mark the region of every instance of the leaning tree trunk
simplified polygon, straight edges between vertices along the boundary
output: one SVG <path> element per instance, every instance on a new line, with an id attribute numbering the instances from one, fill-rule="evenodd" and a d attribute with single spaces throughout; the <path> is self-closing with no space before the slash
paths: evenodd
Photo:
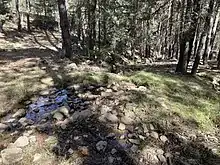
<path id="1" fill-rule="evenodd" d="M 16 6 L 17 20 L 17 27 L 18 31 L 21 31 L 22 28 L 21 23 L 21 16 L 19 6 L 19 0 L 16 0 Z"/>
<path id="2" fill-rule="evenodd" d="M 65 4 L 65 0 L 58 0 L 58 5 L 60 20 L 60 24 L 62 36 L 62 46 L 64 53 L 65 57 L 70 58 L 72 55 L 71 43 L 69 27 L 69 23 L 67 15 L 66 5 Z"/>

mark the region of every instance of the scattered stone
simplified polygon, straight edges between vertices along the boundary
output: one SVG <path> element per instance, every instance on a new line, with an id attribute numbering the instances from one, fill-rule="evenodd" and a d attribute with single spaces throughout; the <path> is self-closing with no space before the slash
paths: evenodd
<path id="1" fill-rule="evenodd" d="M 164 143 L 168 141 L 167 137 L 163 135 L 161 137 L 160 135 L 160 140 Z"/>
<path id="2" fill-rule="evenodd" d="M 30 136 L 29 138 L 29 142 L 32 144 L 36 142 L 37 141 L 36 136 Z"/>
<path id="3" fill-rule="evenodd" d="M 143 124 L 143 129 L 144 133 L 148 133 L 149 131 L 146 124 Z"/>
<path id="4" fill-rule="evenodd" d="M 165 157 L 163 155 L 159 155 L 157 156 L 159 160 L 159 161 L 165 163 L 167 161 Z"/>
<path id="5" fill-rule="evenodd" d="M 21 123 L 24 127 L 28 125 L 27 120 L 27 118 L 23 117 L 24 118 L 20 118 L 19 123 Z"/>
<path id="6" fill-rule="evenodd" d="M 120 138 L 121 140 L 125 139 L 125 135 L 124 134 L 120 136 Z"/>
<path id="7" fill-rule="evenodd" d="M 145 134 L 147 138 L 148 137 L 150 136 L 150 133 L 147 133 Z"/>
<path id="8" fill-rule="evenodd" d="M 19 137 L 17 140 L 16 140 L 14 144 L 16 145 L 14 146 L 20 147 L 24 147 L 28 145 L 29 144 L 29 140 L 28 137 L 24 136 Z"/>
<path id="9" fill-rule="evenodd" d="M 12 123 L 16 121 L 16 119 L 12 118 L 6 121 L 8 123 Z"/>
<path id="10" fill-rule="evenodd" d="M 155 130 L 154 126 L 151 124 L 150 123 L 149 127 L 151 131 Z"/>
<path id="11" fill-rule="evenodd" d="M 134 120 L 131 118 L 127 116 L 124 116 L 121 118 L 121 122 L 128 125 L 131 124 L 133 124 Z"/>
<path id="12" fill-rule="evenodd" d="M 37 152 L 34 156 L 33 163 L 39 162 L 39 161 L 42 157 L 42 155 L 38 153 Z"/>
<path id="13" fill-rule="evenodd" d="M 130 148 L 133 153 L 136 153 L 138 150 L 138 146 L 136 145 L 132 145 L 132 147 Z"/>
<path id="14" fill-rule="evenodd" d="M 117 151 L 114 147 L 111 151 L 111 153 L 113 156 L 116 152 L 117 154 Z"/>
<path id="15" fill-rule="evenodd" d="M 125 124 L 121 123 L 120 123 L 118 127 L 119 130 L 125 130 L 126 128 Z"/>
<path id="16" fill-rule="evenodd" d="M 69 110 L 70 108 L 66 106 L 63 106 L 59 108 L 58 111 L 65 115 L 67 117 L 69 117 Z"/>
<path id="17" fill-rule="evenodd" d="M 136 139 L 129 139 L 129 143 L 130 142 L 134 144 L 139 145 L 140 144 L 140 140 Z"/>
<path id="18" fill-rule="evenodd" d="M 53 86 L 54 84 L 54 82 L 52 78 L 50 77 L 46 77 L 48 78 L 42 78 L 41 81 L 42 83 L 49 86 Z"/>
<path id="19" fill-rule="evenodd" d="M 105 141 L 99 141 L 96 145 L 96 149 L 99 151 L 103 151 L 104 152 L 107 146 L 107 142 Z"/>
<path id="20" fill-rule="evenodd" d="M 107 113 L 105 116 L 105 118 L 109 121 L 113 123 L 117 123 L 119 120 L 117 116 L 115 114 Z"/>
<path id="21" fill-rule="evenodd" d="M 108 162 L 111 164 L 113 164 L 115 159 L 114 157 L 110 156 L 108 158 Z"/>
<path id="22" fill-rule="evenodd" d="M 136 89 L 138 89 L 138 91 L 142 91 L 143 92 L 147 91 L 147 88 L 144 86 L 140 86 Z"/>
<path id="23" fill-rule="evenodd" d="M 152 132 L 151 131 L 150 136 L 156 139 L 160 138 L 159 137 L 158 133 L 156 132 Z"/>
<path id="24" fill-rule="evenodd" d="M 88 156 L 89 155 L 89 151 L 88 147 L 84 146 L 82 147 L 80 147 L 78 148 L 80 152 L 83 156 Z"/>
<path id="25" fill-rule="evenodd" d="M 162 155 L 164 154 L 164 151 L 161 149 L 157 149 L 156 152 L 157 154 Z"/>
<path id="26" fill-rule="evenodd" d="M 64 120 L 62 119 L 64 118 L 63 114 L 59 113 L 61 112 L 56 112 L 53 116 L 53 118 L 57 120 L 58 121 Z"/>
<path id="27" fill-rule="evenodd" d="M 74 151 L 71 147 L 68 151 L 68 152 L 71 156 L 74 152 Z"/>
<path id="28" fill-rule="evenodd" d="M 1 132 L 5 131 L 8 127 L 8 125 L 1 123 L 0 124 L 0 132 Z"/>
<path id="29" fill-rule="evenodd" d="M 115 133 L 110 133 L 105 137 L 108 138 L 115 138 L 116 137 Z"/>
<path id="30" fill-rule="evenodd" d="M 46 143 L 51 144 L 56 144 L 57 142 L 57 138 L 54 136 L 49 136 L 45 141 Z"/>
<path id="31" fill-rule="evenodd" d="M 18 163 L 20 161 L 23 159 L 22 149 L 20 148 L 8 148 L 3 150 L 2 149 L 1 154 L 3 164 L 9 165 Z"/>
<path id="32" fill-rule="evenodd" d="M 172 156 L 173 155 L 169 153 L 165 153 L 164 156 L 167 158 L 171 158 Z"/>
<path id="33" fill-rule="evenodd" d="M 87 118 L 91 116 L 92 114 L 91 110 L 85 110 L 81 111 L 78 111 L 74 112 L 70 120 L 73 121 L 82 120 Z"/>
<path id="34" fill-rule="evenodd" d="M 139 137 L 141 140 L 145 140 L 145 137 L 141 135 L 139 135 Z"/>
<path id="35" fill-rule="evenodd" d="M 134 134 L 130 134 L 130 132 L 127 136 L 128 138 L 132 138 L 135 137 Z"/>

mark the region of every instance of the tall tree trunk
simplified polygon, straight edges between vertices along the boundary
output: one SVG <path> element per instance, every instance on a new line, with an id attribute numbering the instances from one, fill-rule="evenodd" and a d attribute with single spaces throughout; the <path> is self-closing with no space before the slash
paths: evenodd
<path id="1" fill-rule="evenodd" d="M 182 0 L 182 4 L 181 7 L 182 9 L 181 14 L 180 29 L 180 33 L 181 33 L 179 38 L 180 40 L 180 54 L 177 66 L 176 71 L 177 72 L 184 74 L 187 72 L 187 59 L 185 49 L 186 51 L 186 38 L 185 34 L 186 35 L 184 31 L 184 27 L 186 16 L 187 14 L 185 13 L 185 0 Z M 186 11 L 187 13 L 187 9 Z"/>
<path id="2" fill-rule="evenodd" d="M 16 6 L 17 20 L 17 27 L 18 31 L 21 31 L 22 28 L 21 23 L 21 16 L 19 6 L 20 5 L 19 0 L 16 0 Z"/>
<path id="3" fill-rule="evenodd" d="M 173 42 L 172 36 L 173 24 L 173 20 L 174 6 L 174 0 L 171 0 L 170 2 L 171 4 L 170 5 L 170 9 L 169 24 L 169 44 L 168 48 L 169 58 L 173 57 L 172 56 L 172 50 L 173 44 L 172 40 Z"/>
<path id="4" fill-rule="evenodd" d="M 28 32 L 31 32 L 30 21 L 30 0 L 26 0 L 26 5 L 27 13 L 26 18 L 27 16 L 27 28 Z"/>
<path id="5" fill-rule="evenodd" d="M 210 44 L 211 46 L 211 51 L 213 49 L 215 40 L 216 38 L 216 33 L 219 21 L 220 9 L 219 10 L 220 5 L 218 2 L 217 7 L 217 9 L 215 17 L 214 25 L 212 31 L 212 36 Z"/>
<path id="6" fill-rule="evenodd" d="M 217 62 L 217 68 L 220 69 L 220 49 L 219 49 Z"/>
<path id="7" fill-rule="evenodd" d="M 207 33 L 206 36 L 207 36 L 206 39 L 205 48 L 203 56 L 203 63 L 204 65 L 207 64 L 208 61 L 208 57 L 211 51 L 211 44 L 210 44 L 211 42 L 212 32 L 214 21 L 214 15 L 213 17 L 214 8 L 215 0 L 210 0 L 209 8 L 208 13 L 207 20 L 206 18 L 207 23 L 207 27 L 208 25 L 206 32 Z"/>
<path id="8" fill-rule="evenodd" d="M 70 35 L 69 27 L 69 23 L 67 15 L 67 10 L 65 4 L 65 0 L 58 0 L 58 5 L 60 20 L 60 24 L 62 36 L 62 46 L 65 56 L 65 57 L 70 58 L 71 58 L 72 54 L 71 42 Z"/>

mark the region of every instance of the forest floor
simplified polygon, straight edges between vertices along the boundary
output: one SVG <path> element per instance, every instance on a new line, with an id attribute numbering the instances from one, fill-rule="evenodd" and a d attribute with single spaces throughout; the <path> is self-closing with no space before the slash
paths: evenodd
<path id="1" fill-rule="evenodd" d="M 199 74 L 195 77 L 178 75 L 174 73 L 175 63 L 165 62 L 156 62 L 149 65 L 133 65 L 121 66 L 122 71 L 117 74 L 110 73 L 107 67 L 96 66 L 94 61 L 80 59 L 77 64 L 72 61 L 59 58 L 58 47 L 60 47 L 60 35 L 47 32 L 34 32 L 30 34 L 23 32 L 19 33 L 12 29 L 6 29 L 5 33 L 0 33 L 0 148 L 1 154 L 0 163 L 28 165 L 34 164 L 61 165 L 118 165 L 161 165 L 220 165 L 220 136 L 219 132 L 220 116 L 220 96 L 217 90 L 220 75 L 217 70 L 206 68 L 200 68 Z M 68 92 L 68 96 L 76 101 L 70 100 L 55 112 L 48 115 L 40 121 L 35 123 L 25 118 L 29 110 L 29 105 L 36 102 L 41 97 L 54 97 L 55 92 L 64 89 Z"/>

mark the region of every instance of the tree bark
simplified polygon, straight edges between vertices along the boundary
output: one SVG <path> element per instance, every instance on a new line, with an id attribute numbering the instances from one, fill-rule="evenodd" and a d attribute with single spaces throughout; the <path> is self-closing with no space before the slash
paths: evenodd
<path id="1" fill-rule="evenodd" d="M 26 18 L 27 16 L 27 31 L 30 32 L 31 32 L 30 21 L 30 0 L 26 0 L 26 5 L 27 13 Z"/>
<path id="2" fill-rule="evenodd" d="M 213 10 L 214 12 L 214 6 L 215 0 L 210 0 L 209 8 L 208 13 L 207 20 L 206 18 L 207 26 L 208 26 L 206 31 L 207 35 L 206 33 L 207 37 L 206 38 L 205 48 L 203 56 L 203 64 L 206 65 L 208 61 L 208 57 L 211 51 L 211 44 L 210 44 L 211 42 L 212 32 L 214 21 Z"/>
<path id="3" fill-rule="evenodd" d="M 17 20 L 17 27 L 18 31 L 21 31 L 22 28 L 21 23 L 21 17 L 19 5 L 19 3 L 20 5 L 19 0 L 16 0 L 16 6 Z"/>
<path id="4" fill-rule="evenodd" d="M 58 0 L 58 5 L 60 20 L 60 24 L 62 36 L 62 46 L 65 56 L 65 57 L 70 58 L 71 58 L 72 54 L 71 42 L 70 35 L 69 26 L 69 22 L 68 20 L 66 7 L 65 0 Z"/>

